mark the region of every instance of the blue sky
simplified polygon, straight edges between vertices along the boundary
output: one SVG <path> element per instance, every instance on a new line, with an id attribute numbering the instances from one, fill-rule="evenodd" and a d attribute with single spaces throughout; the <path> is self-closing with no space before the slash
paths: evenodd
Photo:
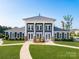
<path id="1" fill-rule="evenodd" d="M 79 0 L 0 0 L 0 25 L 2 25 L 14 27 L 20 27 L 24 26 L 24 23 L 22 19 L 25 18 L 29 17 L 36 16 L 40 13 L 42 17 L 43 16 L 54 18 L 56 19 L 55 25 L 60 27 L 61 25 L 61 20 L 63 20 L 63 16 L 69 14 L 73 16 L 74 17 L 73 24 L 73 28 L 79 28 Z"/>

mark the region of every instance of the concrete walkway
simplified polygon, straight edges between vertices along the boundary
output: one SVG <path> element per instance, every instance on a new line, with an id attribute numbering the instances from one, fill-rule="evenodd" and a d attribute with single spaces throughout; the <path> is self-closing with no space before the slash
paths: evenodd
<path id="1" fill-rule="evenodd" d="M 43 43 L 35 43 L 28 41 L 26 42 L 25 42 L 21 49 L 20 54 L 20 59 L 32 59 L 29 49 L 29 45 L 31 44 L 36 45 L 52 45 L 57 46 L 66 47 L 70 48 L 79 49 L 79 47 L 72 46 L 66 45 L 56 44 L 51 41 Z"/>
<path id="2" fill-rule="evenodd" d="M 23 45 L 25 43 L 15 43 L 11 44 L 4 44 L 0 45 L 1 46 L 8 46 L 19 45 Z"/>
<path id="3" fill-rule="evenodd" d="M 0 45 L 1 46 L 8 46 L 19 45 L 23 45 L 20 51 L 20 59 L 32 59 L 29 49 L 30 44 L 37 45 L 49 45 L 58 46 L 70 48 L 79 49 L 79 47 L 66 45 L 56 44 L 51 41 L 43 43 L 34 43 L 30 41 L 26 41 L 25 43 L 18 43 L 10 44 L 6 44 Z"/>
<path id="4" fill-rule="evenodd" d="M 50 45 L 57 46 L 66 47 L 70 48 L 79 49 L 79 47 L 67 45 L 58 44 L 54 43 L 51 41 L 43 43 L 33 43 L 31 44 L 38 45 Z"/>
<path id="5" fill-rule="evenodd" d="M 20 51 L 20 59 L 32 59 L 31 54 L 30 56 L 29 45 L 32 43 L 28 41 L 26 41 L 22 47 Z"/>
<path id="6" fill-rule="evenodd" d="M 56 46 L 66 47 L 70 48 L 79 49 L 79 47 L 73 46 L 66 45 L 56 44 L 52 44 Z"/>

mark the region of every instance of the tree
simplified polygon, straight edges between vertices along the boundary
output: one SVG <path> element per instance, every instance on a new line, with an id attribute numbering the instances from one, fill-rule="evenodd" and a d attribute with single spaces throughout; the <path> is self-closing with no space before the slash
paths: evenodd
<path id="1" fill-rule="evenodd" d="M 4 31 L 10 29 L 11 29 L 11 27 L 3 26 L 0 25 L 0 33 L 3 34 L 4 34 Z"/>
<path id="2" fill-rule="evenodd" d="M 64 21 L 61 21 L 62 25 L 62 28 L 65 29 L 65 25 Z"/>
<path id="3" fill-rule="evenodd" d="M 72 15 L 65 15 L 67 16 L 63 16 L 65 23 L 65 29 L 67 30 L 71 30 L 72 26 L 72 23 L 73 19 Z"/>

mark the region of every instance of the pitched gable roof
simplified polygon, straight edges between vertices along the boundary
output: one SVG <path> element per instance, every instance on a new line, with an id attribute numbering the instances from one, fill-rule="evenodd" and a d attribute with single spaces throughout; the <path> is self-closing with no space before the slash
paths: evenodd
<path id="1" fill-rule="evenodd" d="M 36 16 L 32 17 L 22 19 L 25 21 L 28 20 L 34 20 L 32 19 L 37 20 L 51 20 L 55 21 L 55 19 L 43 16 Z"/>

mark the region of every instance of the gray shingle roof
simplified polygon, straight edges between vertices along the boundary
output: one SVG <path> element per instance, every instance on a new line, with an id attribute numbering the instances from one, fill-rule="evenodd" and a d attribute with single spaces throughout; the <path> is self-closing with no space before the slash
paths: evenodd
<path id="1" fill-rule="evenodd" d="M 14 28 L 7 30 L 4 31 L 6 32 L 24 32 L 24 27 L 20 28 Z"/>
<path id="2" fill-rule="evenodd" d="M 79 29 L 71 29 L 74 31 L 79 31 Z"/>
<path id="3" fill-rule="evenodd" d="M 54 31 L 68 31 L 57 27 L 54 27 Z"/>
<path id="4" fill-rule="evenodd" d="M 24 32 L 25 30 L 25 28 L 23 27 L 21 28 L 14 28 L 7 30 L 4 31 L 6 32 Z M 54 31 L 66 31 L 68 30 L 64 30 L 55 26 L 54 29 Z"/>
<path id="5" fill-rule="evenodd" d="M 55 21 L 56 19 L 51 18 L 43 16 L 36 16 L 32 17 L 22 19 L 24 20 L 34 20 L 32 19 L 37 20 L 45 20 L 43 19 L 48 20 L 46 19 L 51 20 Z"/>

